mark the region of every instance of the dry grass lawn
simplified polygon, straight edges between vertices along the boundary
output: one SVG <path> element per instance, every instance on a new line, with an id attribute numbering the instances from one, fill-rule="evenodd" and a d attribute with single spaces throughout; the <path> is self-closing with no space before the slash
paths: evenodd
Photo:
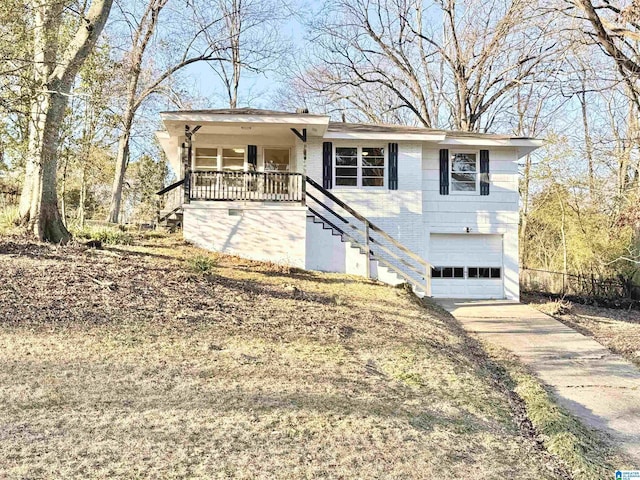
<path id="1" fill-rule="evenodd" d="M 536 296 L 530 295 L 525 298 L 533 306 L 550 315 L 580 332 L 591 337 L 614 352 L 623 356 L 640 367 L 640 310 L 615 309 L 585 305 L 575 303 L 555 301 L 543 296 Z"/>
<path id="2" fill-rule="evenodd" d="M 281 267 L 206 254 L 173 238 L 138 241 L 132 246 L 93 250 L 78 246 L 59 248 L 27 243 L 14 237 L 0 240 L 0 478 L 333 478 L 411 478 L 536 479 L 569 478 L 561 465 L 537 441 L 517 399 L 505 388 L 477 344 L 466 336 L 450 317 L 420 304 L 408 292 L 347 276 L 288 271 Z"/>

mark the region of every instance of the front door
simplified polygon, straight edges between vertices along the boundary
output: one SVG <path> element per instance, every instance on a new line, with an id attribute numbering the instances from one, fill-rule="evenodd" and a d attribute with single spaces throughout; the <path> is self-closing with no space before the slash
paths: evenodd
<path id="1" fill-rule="evenodd" d="M 264 168 L 265 172 L 291 172 L 291 159 L 290 150 L 285 148 L 264 148 Z"/>
<path id="2" fill-rule="evenodd" d="M 291 159 L 290 150 L 285 148 L 264 148 L 264 171 L 268 174 L 265 178 L 265 194 L 272 199 L 279 199 L 284 195 L 288 194 L 291 188 L 290 184 L 291 179 L 289 175 L 282 175 L 288 173 L 292 170 L 291 165 Z"/>

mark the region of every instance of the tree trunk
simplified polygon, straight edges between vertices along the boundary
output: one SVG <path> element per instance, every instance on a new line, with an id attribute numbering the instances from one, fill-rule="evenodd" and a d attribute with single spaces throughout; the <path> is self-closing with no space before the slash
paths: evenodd
<path id="1" fill-rule="evenodd" d="M 129 158 L 129 144 L 131 124 L 129 127 L 125 128 L 119 140 L 116 162 L 116 169 L 113 183 L 111 205 L 108 220 L 111 223 L 119 223 L 122 194 L 124 179 Z"/>
<path id="2" fill-rule="evenodd" d="M 63 123 L 67 97 L 57 93 L 39 93 L 34 99 L 31 106 L 31 124 L 26 172 L 21 201 L 20 210 L 22 221 L 38 239 L 55 243 L 66 243 L 71 237 L 62 220 L 58 207 L 58 201 L 56 188 L 57 160 L 57 152 L 59 141 L 59 126 Z"/>
<path id="3" fill-rule="evenodd" d="M 116 167 L 112 192 L 109 215 L 107 221 L 111 223 L 119 223 L 122 196 L 122 192 L 126 171 L 129 161 L 129 144 L 133 120 L 137 110 L 136 95 L 141 70 L 142 54 L 142 50 L 137 50 L 134 56 L 133 64 L 127 88 L 127 102 L 123 117 L 123 129 L 118 142 L 118 147 L 116 161 Z"/>
<path id="4" fill-rule="evenodd" d="M 563 262 L 562 294 L 565 295 L 566 293 L 566 282 L 568 270 L 568 251 L 566 238 L 565 223 L 565 213 L 564 202 L 560 195 L 559 195 L 561 214 L 561 238 L 562 242 Z"/>
<path id="5" fill-rule="evenodd" d="M 67 218 L 66 211 L 66 193 L 67 175 L 69 159 L 68 151 L 64 158 L 64 164 L 62 177 L 61 188 L 61 215 L 63 223 L 67 228 L 66 216 Z"/>
<path id="6" fill-rule="evenodd" d="M 30 111 L 29 142 L 24 184 L 20 204 L 21 219 L 38 239 L 58 243 L 66 243 L 71 237 L 63 222 L 58 208 L 57 187 L 57 159 L 60 127 L 63 123 L 68 96 L 78 70 L 93 47 L 103 28 L 111 8 L 112 0 L 94 0 L 86 13 L 85 20 L 62 52 L 57 41 L 61 24 L 64 5 L 60 2 L 33 1 L 32 7 L 34 12 L 33 25 L 33 69 L 36 94 L 31 101 Z"/>
<path id="7" fill-rule="evenodd" d="M 586 154 L 588 165 L 589 193 L 592 198 L 594 197 L 595 183 L 593 151 L 593 146 L 590 132 L 585 89 L 584 83 L 582 86 L 582 91 L 580 95 L 580 99 L 583 125 Z"/>

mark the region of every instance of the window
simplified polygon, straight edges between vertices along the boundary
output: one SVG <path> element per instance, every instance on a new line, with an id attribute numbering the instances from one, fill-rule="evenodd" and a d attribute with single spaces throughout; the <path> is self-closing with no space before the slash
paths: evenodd
<path id="1" fill-rule="evenodd" d="M 335 170 L 336 186 L 358 186 L 358 163 L 357 148 L 347 147 L 336 147 Z"/>
<path id="2" fill-rule="evenodd" d="M 464 278 L 464 267 L 432 267 L 432 278 Z"/>
<path id="3" fill-rule="evenodd" d="M 217 170 L 218 162 L 218 148 L 196 148 L 195 165 L 195 170 Z"/>
<path id="4" fill-rule="evenodd" d="M 244 171 L 245 155 L 245 148 L 240 147 L 236 148 L 222 148 L 222 171 Z"/>
<path id="5" fill-rule="evenodd" d="M 477 153 L 452 153 L 451 160 L 451 179 L 450 183 L 452 192 L 476 192 L 478 189 L 477 181 L 478 177 Z"/>
<path id="6" fill-rule="evenodd" d="M 385 164 L 384 153 L 384 149 L 380 148 L 362 147 L 362 186 L 367 187 L 371 186 L 382 187 L 384 186 L 384 168 Z"/>
<path id="7" fill-rule="evenodd" d="M 385 153 L 384 148 L 378 147 L 336 147 L 335 152 L 335 186 L 368 187 L 383 187 L 385 175 Z"/>
<path id="8" fill-rule="evenodd" d="M 264 148 L 264 171 L 272 171 L 287 172 L 290 168 L 290 153 L 288 149 Z"/>
<path id="9" fill-rule="evenodd" d="M 501 279 L 501 267 L 468 267 L 468 278 L 496 279 Z"/>

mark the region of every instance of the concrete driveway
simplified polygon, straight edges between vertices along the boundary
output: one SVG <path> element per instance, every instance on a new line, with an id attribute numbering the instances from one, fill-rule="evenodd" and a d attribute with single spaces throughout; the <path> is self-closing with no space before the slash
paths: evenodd
<path id="1" fill-rule="evenodd" d="M 437 302 L 450 312 L 461 322 L 465 329 L 496 345 L 507 349 L 514 353 L 554 391 L 560 404 L 587 424 L 610 434 L 615 442 L 638 461 L 636 467 L 640 468 L 640 371 L 633 364 L 614 354 L 591 338 L 585 336 L 531 307 L 516 302 L 497 300 L 458 300 L 442 299 Z"/>

